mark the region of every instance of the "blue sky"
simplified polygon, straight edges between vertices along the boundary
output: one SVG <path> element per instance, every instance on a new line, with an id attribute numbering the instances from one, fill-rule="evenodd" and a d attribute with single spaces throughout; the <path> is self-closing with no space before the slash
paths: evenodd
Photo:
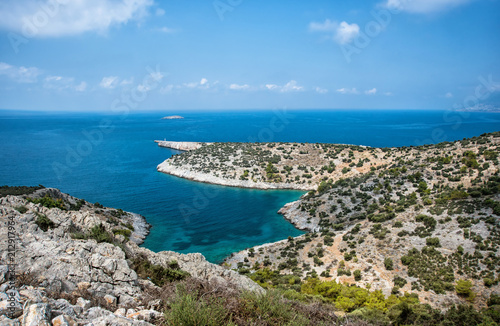
<path id="1" fill-rule="evenodd" d="M 206 109 L 336 108 L 349 109 L 500 109 L 500 0 L 429 0 L 321 1 L 205 0 L 201 1 L 115 0 L 2 0 L 0 7 L 0 109 L 117 112 L 125 106 L 134 111 L 162 110 L 171 112 Z"/>

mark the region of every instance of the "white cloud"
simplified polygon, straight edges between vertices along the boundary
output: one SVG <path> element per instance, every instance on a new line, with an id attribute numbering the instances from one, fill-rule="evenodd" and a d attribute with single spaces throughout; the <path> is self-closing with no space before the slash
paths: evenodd
<path id="1" fill-rule="evenodd" d="M 0 28 L 18 33 L 28 38 L 37 37 L 55 37 L 80 34 L 91 31 L 104 33 L 112 26 L 125 24 L 133 20 L 139 20 L 147 15 L 147 11 L 154 1 L 152 0 L 36 0 L 1 0 L 0 5 Z"/>
<path id="2" fill-rule="evenodd" d="M 110 76 L 108 77 L 103 77 L 103 78 L 99 85 L 100 85 L 100 87 L 107 89 L 111 89 L 115 88 L 118 84 L 119 80 L 118 77 L 114 76 Z"/>
<path id="3" fill-rule="evenodd" d="M 154 71 L 156 72 L 152 72 L 151 71 L 150 76 L 154 81 L 159 82 L 164 78 L 164 74 L 159 71 Z"/>
<path id="4" fill-rule="evenodd" d="M 132 76 L 131 78 L 122 80 L 120 83 L 120 85 L 124 86 L 129 85 L 133 83 L 134 79 Z"/>
<path id="5" fill-rule="evenodd" d="M 473 0 L 386 0 L 383 5 L 387 8 L 395 10 L 400 10 L 411 13 L 416 13 L 423 14 L 436 12 L 448 10 L 454 7 L 468 3 Z"/>
<path id="6" fill-rule="evenodd" d="M 291 80 L 291 81 L 287 83 L 287 84 L 282 87 L 281 92 L 299 91 L 301 91 L 305 89 L 301 86 L 299 86 L 295 80 Z"/>
<path id="7" fill-rule="evenodd" d="M 165 10 L 160 8 L 157 8 L 155 12 L 155 15 L 158 16 L 163 16 L 165 14 Z"/>
<path id="8" fill-rule="evenodd" d="M 359 34 L 360 29 L 358 25 L 354 23 L 352 24 L 348 24 L 347 22 L 343 21 L 338 28 L 335 35 L 335 40 L 340 44 L 344 44 L 349 43 L 355 39 Z"/>
<path id="9" fill-rule="evenodd" d="M 208 88 L 210 88 L 217 84 L 218 84 L 218 82 L 210 83 L 207 78 L 203 78 L 198 82 L 184 83 L 183 86 L 187 88 L 210 89 Z"/>
<path id="10" fill-rule="evenodd" d="M 161 27 L 161 28 L 156 29 L 157 31 L 167 34 L 173 34 L 177 32 L 178 31 L 172 28 L 165 27 Z"/>
<path id="11" fill-rule="evenodd" d="M 18 67 L 10 65 L 4 62 L 0 62 L 0 75 L 5 75 L 17 82 L 22 83 L 34 83 L 37 81 L 37 77 L 42 73 L 38 68 L 32 67 L 27 68 L 23 66 Z"/>
<path id="12" fill-rule="evenodd" d="M 309 30 L 312 31 L 332 32 L 336 31 L 338 27 L 338 23 L 331 21 L 327 18 L 324 23 L 311 22 L 309 25 Z"/>
<path id="13" fill-rule="evenodd" d="M 164 77 L 164 74 L 159 71 L 153 71 L 149 73 L 149 78 L 144 80 L 143 83 L 142 83 L 137 86 L 137 90 L 141 92 L 148 92 L 157 87 L 158 85 Z"/>
<path id="14" fill-rule="evenodd" d="M 374 89 L 366 90 L 365 93 L 367 95 L 375 95 L 377 93 L 377 89 L 376 88 L 372 88 Z"/>
<path id="15" fill-rule="evenodd" d="M 160 93 L 164 93 L 163 94 L 171 92 L 174 88 L 174 85 L 170 84 L 165 86 L 161 88 L 160 89 Z"/>
<path id="16" fill-rule="evenodd" d="M 384 95 L 388 96 L 392 96 L 394 94 L 391 92 L 385 92 Z"/>
<path id="17" fill-rule="evenodd" d="M 344 94 L 359 94 L 359 91 L 355 88 L 342 88 L 335 90 L 339 93 Z"/>
<path id="18" fill-rule="evenodd" d="M 232 90 L 247 90 L 251 87 L 250 86 L 246 84 L 242 85 L 234 84 L 232 84 L 228 87 Z"/>
<path id="19" fill-rule="evenodd" d="M 303 91 L 304 87 L 298 85 L 298 84 L 295 80 L 291 80 L 286 84 L 282 86 L 281 86 L 274 84 L 266 84 L 265 87 L 266 89 L 274 91 L 286 92 Z"/>
<path id="20" fill-rule="evenodd" d="M 354 23 L 350 24 L 343 20 L 340 24 L 334 21 L 331 21 L 327 18 L 324 23 L 312 22 L 309 25 L 309 31 L 316 32 L 322 32 L 330 34 L 329 38 L 333 39 L 335 41 L 340 44 L 344 44 L 348 43 L 352 41 L 359 35 L 360 29 L 358 25 Z"/>
<path id="21" fill-rule="evenodd" d="M 87 83 L 83 81 L 79 85 L 75 86 L 75 90 L 81 92 L 85 91 L 87 87 Z"/>
<path id="22" fill-rule="evenodd" d="M 454 95 L 450 92 L 449 92 L 444 95 L 446 99 L 447 98 L 452 98 L 453 96 Z"/>
<path id="23" fill-rule="evenodd" d="M 83 81 L 79 84 L 75 86 L 75 79 L 72 77 L 55 76 L 49 75 L 44 79 L 43 84 L 43 88 L 50 89 L 59 91 L 68 89 L 76 91 L 81 92 L 86 91 L 87 83 Z"/>
<path id="24" fill-rule="evenodd" d="M 140 84 L 137 86 L 137 90 L 140 92 L 147 92 L 151 90 L 151 87 L 148 85 Z"/>
<path id="25" fill-rule="evenodd" d="M 316 87 L 315 90 L 317 93 L 324 94 L 328 93 L 328 90 L 326 89 L 324 89 L 320 87 Z"/>

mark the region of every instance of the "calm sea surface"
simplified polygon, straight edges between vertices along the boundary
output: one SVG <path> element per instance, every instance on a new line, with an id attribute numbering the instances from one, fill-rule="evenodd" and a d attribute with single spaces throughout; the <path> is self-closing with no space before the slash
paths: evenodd
<path id="1" fill-rule="evenodd" d="M 181 120 L 161 120 L 162 113 L 132 114 L 127 116 L 88 114 L 23 113 L 0 110 L 0 185 L 41 185 L 59 188 L 63 191 L 90 201 L 143 214 L 153 226 L 144 246 L 155 251 L 172 250 L 184 253 L 201 252 L 209 261 L 218 262 L 231 253 L 251 246 L 279 240 L 302 233 L 276 213 L 285 203 L 298 199 L 302 193 L 297 191 L 268 191 L 231 188 L 193 182 L 156 172 L 156 166 L 170 156 L 179 152 L 158 147 L 153 140 L 241 142 L 257 141 L 310 142 L 342 143 L 384 147 L 395 146 L 407 146 L 456 140 L 500 130 L 500 113 L 469 113 L 430 111 L 277 111 L 236 112 L 192 112 L 181 114 L 186 118 Z"/>

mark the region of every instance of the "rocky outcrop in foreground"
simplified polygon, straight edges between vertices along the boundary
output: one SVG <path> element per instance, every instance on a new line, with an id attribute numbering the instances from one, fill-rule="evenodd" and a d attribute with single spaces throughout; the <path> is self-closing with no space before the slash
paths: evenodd
<path id="1" fill-rule="evenodd" d="M 0 325 L 149 325 L 162 318 L 162 313 L 157 310 L 160 300 L 146 294 L 161 289 L 150 280 L 141 278 L 143 271 L 136 268 L 141 265 L 179 275 L 186 272 L 192 277 L 227 286 L 235 286 L 241 290 L 264 291 L 259 286 L 246 277 L 217 265 L 207 262 L 201 254 L 189 254 L 185 255 L 167 251 L 155 253 L 136 244 L 143 239 L 148 228 L 143 218 L 137 215 L 86 202 L 61 193 L 55 189 L 43 189 L 26 196 L 7 196 L 0 199 L 0 221 L 2 225 L 0 232 Z"/>

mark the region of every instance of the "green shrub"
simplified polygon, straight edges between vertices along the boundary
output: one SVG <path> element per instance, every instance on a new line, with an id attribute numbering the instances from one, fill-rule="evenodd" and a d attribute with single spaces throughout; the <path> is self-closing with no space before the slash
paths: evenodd
<path id="1" fill-rule="evenodd" d="M 109 232 L 108 233 L 102 223 L 97 225 L 96 225 L 90 229 L 90 233 L 87 236 L 87 238 L 90 238 L 95 240 L 99 243 L 103 242 L 112 243 L 113 243 L 113 238 Z"/>
<path id="2" fill-rule="evenodd" d="M 129 238 L 132 232 L 130 231 L 132 230 L 126 229 L 115 229 L 117 230 L 113 230 L 113 234 L 118 235 L 122 235 L 127 239 Z"/>
<path id="3" fill-rule="evenodd" d="M 496 305 L 500 305 L 500 295 L 493 293 L 492 294 L 491 292 L 490 297 L 487 302 L 488 307 Z"/>
<path id="4" fill-rule="evenodd" d="M 437 222 L 433 217 L 422 214 L 420 214 L 416 216 L 416 222 L 423 222 L 426 228 L 430 229 L 434 229 L 437 224 Z"/>
<path id="5" fill-rule="evenodd" d="M 393 227 L 397 228 L 401 228 L 403 225 L 404 224 L 400 221 L 396 221 L 393 225 Z"/>
<path id="6" fill-rule="evenodd" d="M 496 283 L 494 279 L 488 278 L 483 278 L 483 282 L 486 287 L 490 287 L 494 285 Z"/>
<path id="7" fill-rule="evenodd" d="M 418 289 L 420 284 L 424 286 L 424 290 L 433 290 L 437 293 L 444 293 L 453 290 L 452 282 L 454 281 L 454 270 L 447 262 L 447 258 L 433 247 L 428 246 L 423 248 L 421 252 L 414 248 L 410 249 L 407 254 L 401 257 L 401 261 L 403 265 L 408 266 L 408 276 L 418 278 L 418 282 L 413 282 L 412 287 Z"/>
<path id="8" fill-rule="evenodd" d="M 356 281 L 360 281 L 361 279 L 361 271 L 358 269 L 353 272 L 353 273 L 355 280 Z"/>
<path id="9" fill-rule="evenodd" d="M 430 237 L 426 238 L 426 245 L 429 246 L 436 247 L 440 247 L 440 239 L 436 237 L 437 238 L 433 238 Z"/>
<path id="10" fill-rule="evenodd" d="M 320 266 L 324 264 L 324 262 L 316 256 L 314 256 L 314 264 Z"/>
<path id="11" fill-rule="evenodd" d="M 395 276 L 393 279 L 394 285 L 399 287 L 400 288 L 401 288 L 407 284 L 407 280 L 399 276 Z"/>
<path id="12" fill-rule="evenodd" d="M 132 231 L 134 231 L 134 226 L 129 222 L 125 223 L 121 223 L 121 225 L 127 228 Z"/>
<path id="13" fill-rule="evenodd" d="M 176 295 L 169 306 L 169 308 L 165 313 L 165 317 L 167 325 L 184 326 L 214 326 L 225 325 L 228 318 L 228 315 L 221 300 L 215 300 L 209 303 L 202 298 L 197 299 L 197 293 L 187 293 L 182 287 L 178 287 Z"/>
<path id="14" fill-rule="evenodd" d="M 132 260 L 132 268 L 140 277 L 144 279 L 148 279 L 156 285 L 161 287 L 165 284 L 170 282 L 182 280 L 189 276 L 189 273 L 178 269 L 169 268 L 165 268 L 160 265 L 151 264 L 151 263 L 144 255 L 140 255 Z"/>
<path id="15" fill-rule="evenodd" d="M 54 228 L 55 225 L 53 221 L 49 219 L 46 215 L 40 214 L 37 213 L 37 219 L 35 220 L 35 224 L 42 230 L 45 232 L 50 228 Z"/>
<path id="16" fill-rule="evenodd" d="M 58 208 L 62 210 L 66 210 L 66 208 L 62 199 L 57 199 L 55 200 L 47 194 L 44 197 L 40 198 L 29 198 L 31 197 L 26 198 L 26 200 L 35 204 L 40 204 L 45 207 L 50 208 Z"/>
<path id="17" fill-rule="evenodd" d="M 85 201 L 86 200 L 80 199 L 78 200 L 77 200 L 76 204 L 74 204 L 70 203 L 70 208 L 68 209 L 75 211 L 79 211 L 84 204 L 85 206 Z"/>
<path id="18" fill-rule="evenodd" d="M 458 280 L 455 286 L 456 293 L 460 296 L 467 297 L 468 302 L 469 301 L 474 301 L 476 295 L 472 290 L 472 285 L 471 281 L 467 280 Z"/>
<path id="19" fill-rule="evenodd" d="M 18 206 L 15 207 L 15 208 L 19 213 L 23 214 L 27 212 L 28 210 L 28 208 L 26 206 L 22 205 Z"/>
<path id="20" fill-rule="evenodd" d="M 482 314 L 471 306 L 467 305 L 460 305 L 457 307 L 453 306 L 444 314 L 444 318 L 443 325 L 458 325 L 462 326 L 475 325 L 495 325 L 495 323 L 491 324 L 492 323 L 482 324 L 487 321 L 483 318 Z"/>
<path id="21" fill-rule="evenodd" d="M 388 325 L 390 324 L 390 320 L 385 313 L 380 310 L 376 309 L 370 309 L 365 307 L 354 310 L 353 312 L 352 312 L 347 315 L 351 317 L 356 317 L 364 321 L 365 321 L 371 325 Z"/>
<path id="22" fill-rule="evenodd" d="M 283 298 L 281 292 L 274 290 L 268 290 L 266 293 L 262 294 L 248 292 L 243 294 L 242 298 L 243 302 L 241 314 L 244 316 L 245 324 L 250 325 L 309 325 L 307 314 L 301 314 L 299 310 L 295 309 L 299 306 L 296 304 L 292 304 Z"/>
<path id="23" fill-rule="evenodd" d="M 334 240 L 330 235 L 326 235 L 323 240 L 324 240 L 324 245 L 327 246 L 332 246 L 334 242 Z"/>
<path id="24" fill-rule="evenodd" d="M 384 265 L 387 270 L 393 270 L 393 260 L 390 258 L 385 258 L 384 261 Z"/>

